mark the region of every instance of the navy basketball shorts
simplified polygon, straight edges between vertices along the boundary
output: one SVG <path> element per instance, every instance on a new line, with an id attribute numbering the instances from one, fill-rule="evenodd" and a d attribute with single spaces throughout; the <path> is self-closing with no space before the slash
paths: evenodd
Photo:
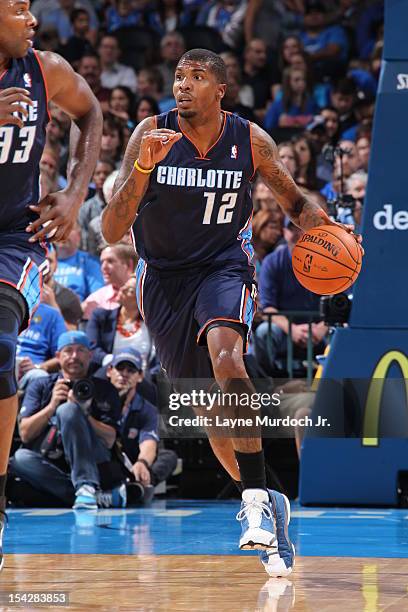
<path id="1" fill-rule="evenodd" d="M 225 321 L 242 327 L 244 342 L 244 351 L 246 351 L 255 310 L 256 287 L 251 268 L 227 262 L 222 268 L 208 267 L 204 270 L 197 268 L 174 274 L 157 271 L 146 264 L 143 260 L 139 260 L 136 273 L 137 279 L 137 301 L 139 310 L 152 336 L 159 359 L 168 376 L 172 382 L 179 379 L 205 379 L 214 378 L 206 342 L 206 332 L 212 323 Z"/>
<path id="2" fill-rule="evenodd" d="M 17 289 L 24 298 L 27 306 L 27 315 L 20 332 L 27 327 L 32 316 L 39 304 L 41 295 L 43 274 L 48 268 L 48 262 L 46 258 L 46 247 L 44 243 L 29 243 L 28 240 L 31 235 L 25 232 L 21 232 L 0 231 L 0 284 L 4 283 Z"/>

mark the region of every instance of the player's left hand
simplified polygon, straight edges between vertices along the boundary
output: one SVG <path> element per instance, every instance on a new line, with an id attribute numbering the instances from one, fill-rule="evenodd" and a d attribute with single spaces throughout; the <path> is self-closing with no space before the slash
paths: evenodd
<path id="1" fill-rule="evenodd" d="M 35 234 L 29 238 L 29 242 L 34 242 L 46 239 L 52 242 L 56 242 L 66 240 L 74 226 L 77 217 L 78 207 L 74 205 L 72 197 L 65 191 L 48 194 L 38 205 L 31 205 L 29 208 L 34 212 L 38 214 L 39 218 L 28 225 L 26 231 Z"/>

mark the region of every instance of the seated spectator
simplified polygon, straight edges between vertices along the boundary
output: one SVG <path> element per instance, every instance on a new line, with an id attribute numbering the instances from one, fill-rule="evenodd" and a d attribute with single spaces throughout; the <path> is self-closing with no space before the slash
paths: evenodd
<path id="1" fill-rule="evenodd" d="M 150 11 L 147 16 L 147 24 L 162 37 L 169 33 L 186 26 L 191 23 L 191 16 L 190 12 L 184 10 L 184 5 L 182 0 L 158 0 L 156 6 L 156 10 Z"/>
<path id="2" fill-rule="evenodd" d="M 100 261 L 87 253 L 79 250 L 81 235 L 79 224 L 77 222 L 65 241 L 57 243 L 57 249 L 58 265 L 54 276 L 58 283 L 73 290 L 82 302 L 92 293 L 103 286 L 104 282 L 101 271 Z"/>
<path id="3" fill-rule="evenodd" d="M 99 27 L 99 23 L 93 4 L 91 0 L 77 0 L 73 3 L 68 1 L 61 4 L 60 0 L 36 0 L 31 5 L 30 10 L 37 20 L 40 26 L 41 31 L 45 30 L 48 31 L 47 18 L 53 11 L 64 6 L 68 20 L 73 9 L 85 9 L 90 17 L 92 44 L 96 41 L 96 34 Z M 68 39 L 72 32 L 70 29 L 66 37 Z M 50 48 L 46 50 L 56 51 L 56 48 Z"/>
<path id="4" fill-rule="evenodd" d="M 267 47 L 264 41 L 259 39 L 252 39 L 245 47 L 244 54 L 243 77 L 243 83 L 251 86 L 254 94 L 254 110 L 259 120 L 263 120 L 269 100 L 271 99 L 271 87 L 274 81 L 271 71 L 268 65 L 267 56 Z"/>
<path id="5" fill-rule="evenodd" d="M 100 103 L 103 112 L 107 112 L 110 93 L 108 89 L 102 86 L 101 79 L 101 65 L 99 57 L 96 53 L 91 53 L 87 52 L 80 60 L 78 66 L 78 72 L 87 82 L 92 91 Z"/>
<path id="6" fill-rule="evenodd" d="M 320 297 L 308 291 L 300 285 L 294 274 L 291 259 L 292 251 L 302 232 L 286 217 L 283 231 L 286 244 L 280 246 L 265 258 L 262 265 L 259 281 L 259 293 L 260 303 L 264 313 L 277 312 L 281 310 L 318 311 Z M 289 324 L 286 316 L 275 316 L 272 320 L 272 333 L 269 339 L 269 324 L 266 320 L 257 328 L 253 340 L 253 348 L 258 366 L 264 374 L 271 375 L 278 365 L 284 368 L 286 364 L 282 360 L 286 358 L 287 344 L 287 336 L 289 329 Z M 292 337 L 294 345 L 294 356 L 305 358 L 308 333 L 307 318 L 299 317 L 292 323 Z M 327 328 L 323 322 L 312 323 L 312 340 L 315 352 L 320 353 L 324 348 L 324 338 L 327 332 Z"/>
<path id="7" fill-rule="evenodd" d="M 50 193 L 52 193 L 61 189 L 65 186 L 66 182 L 59 174 L 58 170 L 59 156 L 59 145 L 51 146 L 47 143 L 43 151 L 40 161 L 40 181 L 42 197 Z"/>
<path id="8" fill-rule="evenodd" d="M 304 71 L 306 75 L 306 80 L 310 85 L 310 89 L 313 95 L 313 97 L 318 107 L 322 107 L 328 104 L 330 97 L 330 86 L 326 83 L 316 82 L 313 65 L 309 55 L 304 51 L 300 51 L 292 54 L 290 57 L 290 67 Z M 282 94 L 280 84 L 273 85 L 274 99 L 278 99 Z"/>
<path id="9" fill-rule="evenodd" d="M 94 310 L 87 325 L 87 335 L 90 341 L 93 352 L 92 364 L 98 367 L 109 364 L 112 353 L 124 350 L 130 347 L 138 351 L 142 357 L 144 371 L 149 367 L 155 354 L 153 342 L 146 325 L 140 314 L 135 297 L 136 293 L 136 278 L 133 274 L 119 290 L 117 298 L 120 306 L 110 310 L 99 308 Z"/>
<path id="10" fill-rule="evenodd" d="M 161 62 L 156 67 L 161 74 L 163 81 L 163 88 L 162 92 L 164 97 L 173 97 L 173 92 L 174 74 L 179 60 L 185 51 L 185 42 L 183 36 L 178 32 L 169 32 L 163 36 L 160 42 L 160 50 Z"/>
<path id="11" fill-rule="evenodd" d="M 88 37 L 91 43 L 95 42 L 99 26 L 99 23 L 95 11 L 92 6 L 93 3 L 73 0 L 58 0 L 54 7 L 44 12 L 39 19 L 40 24 L 42 28 L 51 26 L 56 28 L 61 44 L 65 45 L 70 37 L 74 35 L 73 25 L 71 19 L 72 10 L 81 8 L 86 10 L 89 16 L 90 23 L 89 28 Z"/>
<path id="12" fill-rule="evenodd" d="M 96 165 L 93 177 L 93 181 L 96 191 L 94 196 L 86 201 L 80 208 L 78 216 L 78 221 L 81 231 L 81 237 L 80 248 L 95 256 L 97 253 L 89 249 L 88 244 L 88 227 L 91 221 L 101 213 L 106 204 L 103 192 L 103 186 L 107 177 L 114 171 L 114 165 L 113 161 L 105 161 L 99 160 Z"/>
<path id="13" fill-rule="evenodd" d="M 367 172 L 368 172 L 368 168 L 371 148 L 371 130 L 367 129 L 362 129 L 357 131 L 356 145 L 360 168 Z"/>
<path id="14" fill-rule="evenodd" d="M 259 178 L 255 183 L 253 194 L 254 214 L 261 210 L 271 210 L 279 214 L 282 222 L 283 222 L 283 215 L 282 211 L 280 207 L 277 203 L 272 193 L 265 183 Z"/>
<path id="15" fill-rule="evenodd" d="M 296 179 L 298 174 L 299 162 L 298 155 L 293 143 L 289 141 L 284 141 L 278 144 L 278 148 L 279 156 L 281 160 L 289 171 L 292 177 Z"/>
<path id="16" fill-rule="evenodd" d="M 326 27 L 325 20 L 326 7 L 325 3 L 318 0 L 307 0 L 305 8 L 304 27 L 300 34 L 300 39 L 303 45 L 304 49 L 309 55 L 313 61 L 316 78 L 320 80 L 326 77 L 337 77 L 343 73 L 348 57 L 349 47 L 347 36 L 343 28 L 337 25 Z"/>
<path id="17" fill-rule="evenodd" d="M 44 376 L 49 372 L 54 372 L 58 367 L 58 361 L 56 357 L 59 336 L 66 331 L 66 326 L 63 318 L 59 310 L 45 303 L 47 297 L 47 293 L 42 295 L 42 300 L 38 308 L 30 321 L 29 326 L 22 332 L 18 339 L 16 356 L 17 377 L 20 389 L 24 389 L 30 380 L 39 377 Z"/>
<path id="18" fill-rule="evenodd" d="M 153 97 L 149 96 L 143 96 L 138 99 L 136 106 L 135 114 L 136 120 L 136 124 L 140 123 L 145 118 L 160 114 L 160 110 L 158 105 L 156 101 Z"/>
<path id="19" fill-rule="evenodd" d="M 119 44 L 115 36 L 107 34 L 100 39 L 98 50 L 101 64 L 101 82 L 102 86 L 108 89 L 112 89 L 119 86 L 127 87 L 135 94 L 137 85 L 137 78 L 134 70 L 132 67 L 119 63 L 120 53 L 120 49 Z"/>
<path id="20" fill-rule="evenodd" d="M 335 198 L 341 189 L 341 180 L 345 180 L 355 172 L 360 169 L 360 162 L 357 151 L 356 144 L 351 141 L 341 140 L 338 146 L 342 152 L 341 156 L 337 155 L 335 156 L 333 168 L 333 180 L 325 185 L 319 192 L 328 200 Z"/>
<path id="21" fill-rule="evenodd" d="M 337 144 L 339 137 L 339 113 L 334 107 L 326 106 L 321 109 L 320 114 L 324 120 L 325 140 L 325 144 L 328 144 L 334 146 Z"/>
<path id="22" fill-rule="evenodd" d="M 50 122 L 47 125 L 47 142 L 53 147 L 59 147 L 59 171 L 65 178 L 67 174 L 66 170 L 69 153 L 69 135 L 71 127 L 71 121 L 69 116 L 51 101 L 49 104 L 49 110 L 51 118 Z"/>
<path id="23" fill-rule="evenodd" d="M 282 97 L 274 101 L 266 113 L 264 121 L 264 128 L 269 131 L 278 127 L 303 127 L 309 123 L 314 114 L 318 112 L 318 107 L 314 100 L 310 86 L 306 81 L 306 72 L 292 68 L 286 68 L 284 74 L 282 88 Z"/>
<path id="24" fill-rule="evenodd" d="M 339 80 L 334 86 L 331 92 L 331 105 L 338 112 L 339 126 L 339 132 L 341 136 L 347 130 L 357 124 L 357 118 L 354 111 L 354 106 L 357 99 L 357 90 L 353 79 L 346 77 Z"/>
<path id="25" fill-rule="evenodd" d="M 105 286 L 90 295 L 82 305 L 85 319 L 89 320 L 92 313 L 98 307 L 112 310 L 118 308 L 120 305 L 118 300 L 121 287 L 128 281 L 130 277 L 134 274 L 138 258 L 132 246 L 125 244 L 118 243 L 104 248 L 101 254 L 101 268 Z"/>
<path id="26" fill-rule="evenodd" d="M 59 52 L 60 48 L 60 42 L 59 38 L 58 31 L 53 25 L 45 25 L 40 27 L 35 38 L 35 48 L 44 51 Z"/>
<path id="27" fill-rule="evenodd" d="M 298 158 L 299 165 L 296 180 L 299 185 L 313 191 L 322 189 L 325 182 L 317 177 L 317 156 L 312 141 L 306 132 L 293 137 L 292 139 Z"/>
<path id="28" fill-rule="evenodd" d="M 87 378 L 91 354 L 87 337 L 83 332 L 71 331 L 62 334 L 59 338 L 57 355 L 61 368 L 60 372 L 32 382 L 27 389 L 19 416 L 19 431 L 23 445 L 10 461 L 11 472 L 33 487 L 68 507 L 76 509 L 96 509 L 100 477 L 97 464 L 110 461 L 110 450 L 116 440 L 116 425 L 120 416 L 120 404 L 117 392 L 109 382 L 95 377 Z M 117 507 L 127 505 L 123 486 L 115 495 Z M 74 386 L 78 381 L 87 380 L 82 391 Z"/>
<path id="29" fill-rule="evenodd" d="M 282 227 L 282 217 L 278 211 L 268 210 L 261 210 L 254 215 L 252 224 L 253 236 L 252 242 L 255 253 L 252 262 L 255 267 L 257 279 L 259 277 L 262 263 L 266 255 L 274 251 L 277 246 L 283 242 Z"/>
<path id="30" fill-rule="evenodd" d="M 102 233 L 102 217 L 103 211 L 89 222 L 88 231 L 88 252 L 92 255 L 98 257 L 102 251 L 107 245 Z M 114 186 L 119 171 L 115 169 L 106 179 L 102 188 L 104 200 L 106 203 L 111 199 Z M 121 242 L 125 243 L 126 236 L 124 236 Z"/>
<path id="31" fill-rule="evenodd" d="M 117 119 L 112 115 L 108 114 L 104 115 L 103 128 L 103 132 L 101 141 L 100 158 L 104 161 L 109 160 L 113 160 L 117 167 L 119 164 L 122 157 L 123 149 L 123 131 L 121 121 Z"/>
<path id="32" fill-rule="evenodd" d="M 161 72 L 156 68 L 144 68 L 139 71 L 138 76 L 138 89 L 137 91 L 138 97 L 142 97 L 149 96 L 156 100 L 161 112 L 166 112 L 175 106 L 174 96 L 172 95 L 166 98 L 163 97 L 163 78 Z"/>
<path id="33" fill-rule="evenodd" d="M 224 97 L 221 102 L 222 109 L 235 114 L 239 115 L 239 116 L 252 122 L 258 122 L 258 120 L 251 108 L 240 103 L 239 98 L 240 84 L 236 76 L 229 74 L 227 77 L 227 85 Z"/>
<path id="34" fill-rule="evenodd" d="M 114 352 L 111 364 L 107 370 L 107 376 L 112 384 L 117 390 L 121 399 L 122 411 L 119 423 L 119 436 L 123 451 L 129 460 L 128 467 L 134 479 L 144 486 L 144 502 L 151 498 L 154 486 L 165 480 L 173 473 L 177 464 L 177 455 L 172 451 L 159 447 L 159 417 L 157 408 L 139 394 L 138 386 L 143 379 L 142 356 L 131 347 Z"/>
<path id="35" fill-rule="evenodd" d="M 77 8 L 72 11 L 70 15 L 70 20 L 72 25 L 73 33 L 68 39 L 66 43 L 59 48 L 59 53 L 70 63 L 76 68 L 82 56 L 87 53 L 93 52 L 93 47 L 89 39 L 90 25 L 90 19 L 87 10 L 82 8 Z"/>
<path id="36" fill-rule="evenodd" d="M 366 94 L 362 91 L 357 91 L 357 98 L 354 105 L 354 113 L 357 123 L 353 126 L 342 132 L 342 139 L 356 141 L 358 131 L 365 128 L 371 130 L 374 116 L 375 102 L 375 97 L 370 94 Z"/>
<path id="37" fill-rule="evenodd" d="M 348 224 L 354 225 L 356 234 L 360 232 L 361 216 L 365 198 L 368 179 L 367 173 L 363 170 L 358 170 L 345 180 L 345 193 L 352 198 L 351 206 L 345 206 L 338 209 L 338 218 L 340 222 Z"/>
<path id="38" fill-rule="evenodd" d="M 279 81 L 281 81 L 284 70 L 292 65 L 292 57 L 302 52 L 303 48 L 302 44 L 297 36 L 293 35 L 289 35 L 284 38 L 279 47 L 277 66 L 279 71 Z"/>
<path id="39" fill-rule="evenodd" d="M 72 290 L 62 285 L 55 280 L 54 276 L 57 266 L 57 255 L 54 246 L 49 244 L 47 252 L 47 258 L 49 265 L 49 269 L 43 278 L 44 282 L 42 294 L 42 302 L 50 306 L 59 310 L 64 319 L 67 329 L 76 329 L 82 317 L 82 310 L 79 298 Z"/>
<path id="40" fill-rule="evenodd" d="M 148 3 L 147 0 L 120 0 L 115 0 L 106 12 L 106 21 L 107 31 L 110 33 L 120 28 L 133 26 L 144 25 L 144 12 Z"/>
<path id="41" fill-rule="evenodd" d="M 254 108 L 254 93 L 251 86 L 242 82 L 242 72 L 240 63 L 236 54 L 230 51 L 225 51 L 220 54 L 220 56 L 223 60 L 225 64 L 228 76 L 232 75 L 237 79 L 240 84 L 239 91 L 239 102 L 247 107 Z"/>
<path id="42" fill-rule="evenodd" d="M 109 113 L 121 121 L 126 126 L 133 130 L 135 126 L 134 118 L 135 118 L 134 108 L 135 104 L 135 98 L 130 89 L 125 86 L 115 86 L 111 91 L 109 101 Z"/>

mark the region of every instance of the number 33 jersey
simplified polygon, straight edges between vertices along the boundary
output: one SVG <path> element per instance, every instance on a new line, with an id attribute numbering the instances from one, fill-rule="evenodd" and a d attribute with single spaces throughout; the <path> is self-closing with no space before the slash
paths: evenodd
<path id="1" fill-rule="evenodd" d="M 0 125 L 0 231 L 13 231 L 24 230 L 29 222 L 38 216 L 26 208 L 32 204 L 37 204 L 40 198 L 40 161 L 45 143 L 46 127 L 48 120 L 47 97 L 46 87 L 40 63 L 35 51 L 29 49 L 27 54 L 24 58 L 12 59 L 9 67 L 0 77 L 0 90 L 15 87 L 26 89 L 34 105 L 28 107 L 28 117 L 21 116 L 25 125 L 21 128 L 16 125 Z"/>
<path id="2" fill-rule="evenodd" d="M 251 142 L 251 127 L 249 122 L 235 115 L 223 111 L 223 124 L 220 136 L 214 145 L 204 153 L 199 151 L 186 135 L 173 145 L 168 154 L 156 167 L 150 176 L 150 182 L 132 229 L 135 245 L 139 255 L 150 265 L 159 269 L 176 270 L 219 262 L 234 262 L 248 265 L 253 253 L 251 242 L 252 232 L 251 223 L 252 213 L 251 182 L 254 172 Z M 157 116 L 157 127 L 171 129 L 181 133 L 177 109 Z"/>

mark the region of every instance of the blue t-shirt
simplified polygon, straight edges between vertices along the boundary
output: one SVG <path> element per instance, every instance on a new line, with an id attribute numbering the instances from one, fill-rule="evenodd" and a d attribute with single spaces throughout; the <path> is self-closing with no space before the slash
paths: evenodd
<path id="1" fill-rule="evenodd" d="M 328 182 L 320 191 L 320 192 L 326 199 L 327 200 L 332 200 L 336 198 L 338 194 L 337 193 L 334 189 L 333 184 L 332 182 Z"/>
<path id="2" fill-rule="evenodd" d="M 285 110 L 283 104 L 283 99 L 278 99 L 274 101 L 267 111 L 264 121 L 264 126 L 266 130 L 270 130 L 279 126 L 279 119 L 282 113 L 293 117 L 302 116 L 309 116 L 313 115 L 319 111 L 319 107 L 318 106 L 313 98 L 309 98 L 306 102 L 305 108 L 303 111 L 299 106 L 291 105 L 288 110 Z"/>
<path id="3" fill-rule="evenodd" d="M 145 440 L 149 440 L 159 441 L 159 424 L 158 411 L 156 407 L 136 393 L 127 411 L 122 415 L 118 424 L 123 450 L 132 462 L 135 462 L 139 453 L 139 444 Z"/>
<path id="4" fill-rule="evenodd" d="M 273 307 L 279 310 L 286 310 L 315 311 L 319 309 L 319 305 L 320 297 L 304 288 L 295 277 L 292 266 L 291 256 L 288 245 L 285 244 L 278 247 L 271 253 L 265 257 L 262 263 L 259 281 L 259 289 L 261 308 Z M 302 323 L 299 319 L 295 322 Z"/>
<path id="5" fill-rule="evenodd" d="M 58 310 L 41 302 L 31 321 L 29 327 L 20 334 L 17 344 L 17 357 L 30 357 L 34 364 L 39 364 L 54 357 L 57 350 L 57 344 L 59 336 L 66 331 L 66 326 L 63 318 Z"/>
<path id="6" fill-rule="evenodd" d="M 317 36 L 311 36 L 305 32 L 300 32 L 300 38 L 304 48 L 307 53 L 312 54 L 322 50 L 330 44 L 335 44 L 339 46 L 341 50 L 339 59 L 344 62 L 347 60 L 348 50 L 348 41 L 347 36 L 344 30 L 341 26 L 332 26 L 326 28 L 317 34 Z"/>
<path id="7" fill-rule="evenodd" d="M 55 280 L 62 285 L 69 288 L 75 292 L 82 302 L 92 293 L 101 288 L 104 284 L 99 261 L 98 259 L 85 252 L 79 250 L 72 256 L 64 259 L 58 258 L 58 265 L 54 275 Z"/>

